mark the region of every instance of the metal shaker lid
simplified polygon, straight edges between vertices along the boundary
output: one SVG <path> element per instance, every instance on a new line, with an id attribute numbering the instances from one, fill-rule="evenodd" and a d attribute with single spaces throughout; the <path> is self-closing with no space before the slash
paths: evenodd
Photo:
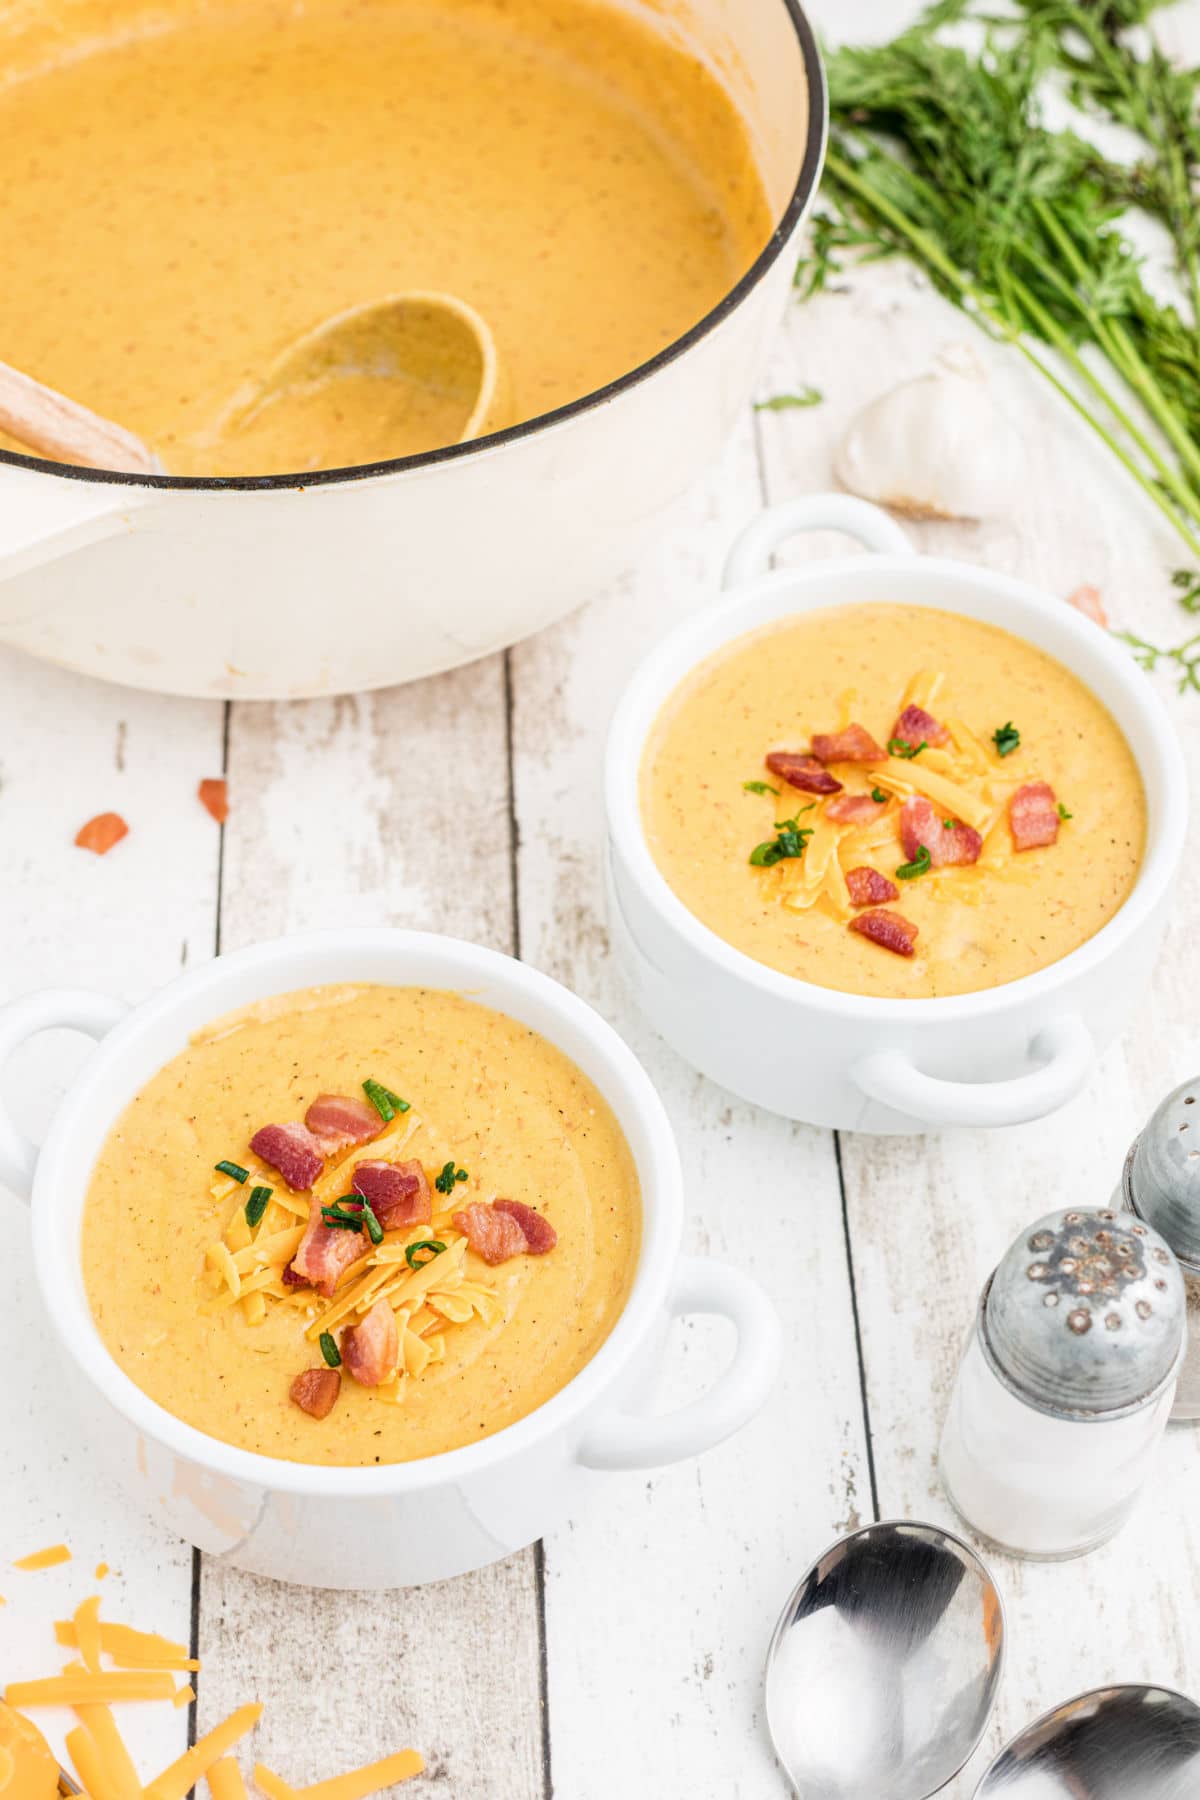
<path id="1" fill-rule="evenodd" d="M 1135 1408 L 1153 1396 L 1172 1375 L 1183 1348 L 1187 1299 L 1180 1267 L 1164 1240 L 1147 1224 L 1111 1210 L 1072 1209 L 1048 1214 L 1022 1233 L 999 1264 L 986 1293 L 980 1319 L 984 1345 L 1001 1377 L 1031 1405 L 1047 1413 L 1096 1416 Z"/>
<path id="2" fill-rule="evenodd" d="M 1179 1087 L 1161 1102 L 1135 1143 L 1126 1171 L 1126 1199 L 1135 1212 L 1161 1235 L 1188 1268 L 1200 1271 L 1200 1077 Z"/>

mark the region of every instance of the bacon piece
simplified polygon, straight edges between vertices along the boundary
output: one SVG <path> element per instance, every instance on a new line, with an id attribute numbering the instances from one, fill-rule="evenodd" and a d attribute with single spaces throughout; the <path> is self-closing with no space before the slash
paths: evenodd
<path id="1" fill-rule="evenodd" d="M 553 1249 L 557 1243 L 557 1232 L 547 1219 L 534 1209 L 520 1202 L 506 1199 L 497 1199 L 494 1203 L 495 1211 L 509 1216 L 519 1224 L 524 1235 L 526 1252 L 532 1255 L 542 1255 Z"/>
<path id="2" fill-rule="evenodd" d="M 379 1298 L 357 1326 L 343 1332 L 340 1347 L 344 1365 L 353 1378 L 365 1386 L 378 1386 L 396 1373 L 399 1355 L 399 1340 L 395 1316 L 387 1298 Z"/>
<path id="3" fill-rule="evenodd" d="M 315 1206 L 307 1228 L 290 1266 L 284 1273 L 285 1284 L 290 1286 L 313 1285 L 327 1298 L 332 1297 L 341 1276 L 347 1268 L 365 1254 L 370 1242 L 361 1231 L 325 1225 L 319 1208 Z"/>
<path id="4" fill-rule="evenodd" d="M 1100 592 L 1094 585 L 1086 584 L 1079 587 L 1068 596 L 1068 604 L 1102 627 L 1107 628 L 1109 622 Z"/>
<path id="5" fill-rule="evenodd" d="M 1023 785 L 1011 797 L 1009 803 L 1010 826 L 1016 852 L 1051 845 L 1057 841 L 1060 820 L 1054 789 L 1047 783 L 1040 781 Z"/>
<path id="6" fill-rule="evenodd" d="M 281 1273 L 282 1284 L 289 1289 L 297 1289 L 313 1285 L 309 1278 L 297 1272 L 293 1262 L 284 1267 Z"/>
<path id="7" fill-rule="evenodd" d="M 767 768 L 790 785 L 802 791 L 820 795 L 833 794 L 841 791 L 842 784 L 829 774 L 820 761 L 813 755 L 781 751 L 768 754 L 766 758 Z"/>
<path id="8" fill-rule="evenodd" d="M 843 794 L 826 801 L 825 816 L 835 823 L 857 825 L 879 817 L 886 802 L 877 802 L 868 795 L 857 795 Z"/>
<path id="9" fill-rule="evenodd" d="M 291 1384 L 290 1397 L 294 1404 L 317 1420 L 324 1420 L 330 1413 L 340 1394 L 341 1375 L 339 1370 L 326 1367 L 307 1369 L 297 1375 Z"/>
<path id="10" fill-rule="evenodd" d="M 906 857 L 911 861 L 916 859 L 922 845 L 928 850 L 932 867 L 971 865 L 977 862 L 982 850 L 982 837 L 977 831 L 957 820 L 948 826 L 930 800 L 922 796 L 912 796 L 903 803 L 900 814 L 900 835 Z"/>
<path id="11" fill-rule="evenodd" d="M 229 813 L 227 783 L 224 779 L 206 779 L 199 781 L 197 796 L 201 803 L 218 824 L 226 823 Z"/>
<path id="12" fill-rule="evenodd" d="M 903 709 L 893 728 L 892 739 L 898 739 L 914 750 L 923 743 L 935 747 L 942 747 L 952 742 L 951 734 L 940 722 L 923 708 L 910 704 Z"/>
<path id="13" fill-rule="evenodd" d="M 528 1246 L 524 1230 L 518 1219 L 485 1203 L 473 1202 L 467 1208 L 453 1214 L 453 1225 L 467 1236 L 470 1247 L 489 1264 L 496 1265 L 525 1252 Z"/>
<path id="14" fill-rule="evenodd" d="M 885 763 L 888 759 L 887 752 L 881 748 L 871 734 L 860 723 L 851 723 L 839 732 L 830 734 L 814 734 L 812 741 L 813 754 L 823 763 L 846 761 L 860 763 Z"/>
<path id="15" fill-rule="evenodd" d="M 860 866 L 848 871 L 845 878 L 852 904 L 857 907 L 878 906 L 899 898 L 899 890 L 892 881 L 878 871 L 866 866 Z"/>
<path id="16" fill-rule="evenodd" d="M 103 856 L 128 834 L 129 827 L 120 814 L 113 812 L 107 812 L 95 816 L 81 827 L 74 840 L 75 845 Z"/>
<path id="17" fill-rule="evenodd" d="M 301 1192 L 309 1190 L 323 1171 L 325 1161 L 319 1142 L 306 1125 L 298 1121 L 263 1126 L 251 1139 L 250 1148 L 262 1160 L 274 1168 L 293 1191 Z"/>
<path id="18" fill-rule="evenodd" d="M 326 1157 L 350 1146 L 365 1143 L 379 1134 L 384 1123 L 376 1109 L 365 1101 L 352 1097 L 321 1093 L 307 1109 L 304 1123 L 317 1141 L 319 1148 Z"/>
<path id="19" fill-rule="evenodd" d="M 861 913 L 849 921 L 848 929 L 856 932 L 899 956 L 912 957 L 915 953 L 913 946 L 919 927 L 898 913 L 881 908 Z"/>
<path id="20" fill-rule="evenodd" d="M 379 1160 L 359 1162 L 354 1169 L 351 1187 L 368 1201 L 383 1229 L 428 1223 L 432 1217 L 431 1191 L 425 1169 L 417 1159 L 393 1163 Z"/>

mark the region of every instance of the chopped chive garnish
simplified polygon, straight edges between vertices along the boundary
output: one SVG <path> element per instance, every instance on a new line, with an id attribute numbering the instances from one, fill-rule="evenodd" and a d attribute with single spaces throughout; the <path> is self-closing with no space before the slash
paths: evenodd
<path id="1" fill-rule="evenodd" d="M 812 834 L 812 828 L 799 827 L 798 816 L 782 821 L 776 821 L 777 836 L 758 845 L 751 852 L 748 862 L 757 867 L 772 867 L 782 860 L 801 857 Z M 801 809 L 801 813 L 811 810 L 815 802 Z"/>
<path id="2" fill-rule="evenodd" d="M 929 849 L 924 845 L 920 845 L 914 859 L 898 867 L 895 872 L 898 879 L 911 880 L 925 873 L 931 866 L 931 857 Z"/>
<path id="3" fill-rule="evenodd" d="M 1018 748 L 1021 740 L 1020 732 L 1010 720 L 991 735 L 998 754 L 1001 758 L 1006 757 Z"/>
<path id="4" fill-rule="evenodd" d="M 384 1240 L 384 1230 L 368 1201 L 364 1200 L 361 1215 L 363 1224 L 373 1245 L 379 1245 Z"/>
<path id="5" fill-rule="evenodd" d="M 778 797 L 780 789 L 762 780 L 751 780 L 743 782 L 743 787 L 745 791 L 758 795 L 770 794 Z"/>
<path id="6" fill-rule="evenodd" d="M 870 792 L 870 798 L 877 803 L 886 803 L 889 797 L 885 791 L 877 787 L 873 787 Z"/>
<path id="7" fill-rule="evenodd" d="M 363 1223 L 361 1196 L 345 1195 L 335 1203 L 322 1205 L 321 1212 L 323 1224 L 335 1228 L 361 1230 Z M 351 1211 L 345 1210 L 348 1205 L 356 1209 Z"/>
<path id="8" fill-rule="evenodd" d="M 1058 814 L 1061 820 L 1066 821 L 1073 818 L 1073 814 L 1064 807 L 1063 803 L 1059 802 L 1057 806 Z"/>
<path id="9" fill-rule="evenodd" d="M 452 1194 L 455 1184 L 465 1182 L 469 1179 L 468 1172 L 463 1168 L 457 1167 L 454 1161 L 450 1160 L 445 1163 L 440 1173 L 436 1178 L 435 1185 L 438 1191 L 447 1196 Z"/>
<path id="10" fill-rule="evenodd" d="M 445 1251 L 447 1245 L 437 1240 L 423 1240 L 406 1247 L 405 1255 L 409 1268 L 414 1270 L 427 1264 Z"/>
<path id="11" fill-rule="evenodd" d="M 407 1113 L 411 1105 L 373 1078 L 368 1078 L 362 1084 L 365 1093 L 385 1123 L 391 1122 L 398 1114 Z"/>
<path id="12" fill-rule="evenodd" d="M 249 1170 L 229 1160 L 222 1160 L 215 1165 L 215 1169 L 240 1183 L 245 1183 L 248 1178 Z"/>
<path id="13" fill-rule="evenodd" d="M 245 1216 L 247 1224 L 253 1228 L 260 1224 L 264 1216 L 273 1191 L 270 1186 L 256 1185 L 252 1189 L 245 1207 Z"/>
<path id="14" fill-rule="evenodd" d="M 319 1337 L 319 1346 L 326 1364 L 331 1368 L 336 1369 L 341 1366 L 342 1358 L 337 1343 L 330 1332 L 322 1332 Z"/>
<path id="15" fill-rule="evenodd" d="M 893 738 L 888 741 L 887 748 L 889 755 L 906 760 L 915 759 L 927 746 L 927 741 L 923 740 L 915 746 L 910 745 L 906 739 L 898 738 Z"/>
<path id="16" fill-rule="evenodd" d="M 947 817 L 942 820 L 943 827 L 948 830 L 956 829 L 957 825 L 957 821 L 953 818 Z"/>

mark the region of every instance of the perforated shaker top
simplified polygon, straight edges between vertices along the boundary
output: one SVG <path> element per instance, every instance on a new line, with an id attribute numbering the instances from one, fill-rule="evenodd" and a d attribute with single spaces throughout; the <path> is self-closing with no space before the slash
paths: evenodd
<path id="1" fill-rule="evenodd" d="M 1180 1356 L 1185 1329 L 1186 1297 L 1181 1269 L 1167 1244 L 1148 1223 L 1108 1209 L 1070 1209 L 1049 1214 L 1024 1231 L 1000 1262 L 987 1292 L 983 1316 L 984 1342 L 1002 1376 L 1031 1404 L 1046 1412 L 1096 1415 L 1128 1409 L 1151 1397 L 1168 1380 Z"/>

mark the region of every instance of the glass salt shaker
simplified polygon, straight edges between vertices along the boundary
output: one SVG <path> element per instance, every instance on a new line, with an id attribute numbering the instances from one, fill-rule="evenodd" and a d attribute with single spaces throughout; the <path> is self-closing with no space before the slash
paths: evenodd
<path id="1" fill-rule="evenodd" d="M 1185 1345 L 1185 1296 L 1182 1272 L 1168 1245 L 1148 1224 L 1112 1210 L 1073 1209 L 1049 1214 L 1020 1234 L 985 1286 L 957 1376 L 940 1448 L 941 1481 L 956 1510 L 975 1531 L 1002 1550 L 1030 1559 L 1059 1560 L 1086 1553 L 1116 1534 L 1137 1501 L 1171 1408 Z"/>
<path id="2" fill-rule="evenodd" d="M 1158 1232 L 1174 1252 L 1182 1268 L 1187 1296 L 1188 1346 L 1175 1395 L 1172 1419 L 1200 1420 L 1200 1081 L 1199 1077 L 1180 1086 L 1162 1101 L 1128 1153 L 1116 1204 L 1120 1204 Z"/>

